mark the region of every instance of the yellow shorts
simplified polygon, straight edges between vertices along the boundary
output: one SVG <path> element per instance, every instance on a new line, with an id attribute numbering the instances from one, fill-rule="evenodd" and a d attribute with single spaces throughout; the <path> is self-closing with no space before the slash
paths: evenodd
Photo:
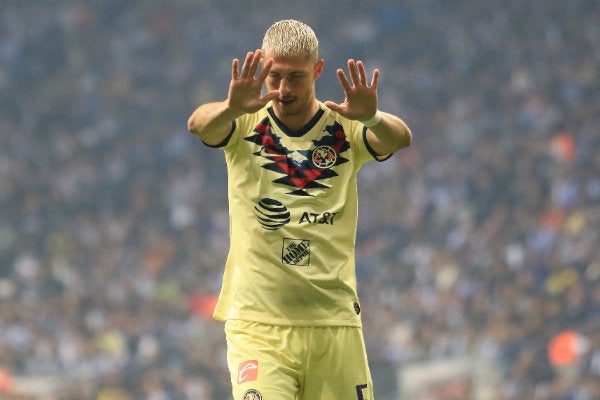
<path id="1" fill-rule="evenodd" d="M 372 382 L 367 360 L 362 329 L 357 327 L 311 327 L 277 326 L 237 320 L 228 320 L 225 325 L 227 344 L 227 359 L 231 376 L 233 400 L 373 400 Z"/>

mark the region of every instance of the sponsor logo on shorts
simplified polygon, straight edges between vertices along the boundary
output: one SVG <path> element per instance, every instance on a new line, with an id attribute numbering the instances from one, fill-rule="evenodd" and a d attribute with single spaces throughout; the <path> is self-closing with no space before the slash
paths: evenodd
<path id="1" fill-rule="evenodd" d="M 284 238 L 283 241 L 282 257 L 282 261 L 284 264 L 298 266 L 308 266 L 310 263 L 310 240 L 300 239 Z"/>
<path id="2" fill-rule="evenodd" d="M 242 399 L 243 400 L 262 400 L 262 396 L 259 391 L 258 391 L 254 389 L 251 389 L 244 392 Z"/>
<path id="3" fill-rule="evenodd" d="M 242 384 L 242 383 L 256 380 L 258 376 L 258 360 L 248 360 L 241 363 L 238 368 L 238 384 Z"/>

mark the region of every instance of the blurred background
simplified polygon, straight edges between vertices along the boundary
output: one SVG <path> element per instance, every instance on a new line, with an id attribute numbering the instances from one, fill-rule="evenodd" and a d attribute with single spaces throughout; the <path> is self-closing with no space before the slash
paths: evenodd
<path id="1" fill-rule="evenodd" d="M 344 100 L 334 71 L 349 58 L 364 59 L 368 69 L 381 68 L 380 108 L 403 117 L 414 131 L 414 144 L 385 163 L 370 163 L 360 172 L 361 203 L 357 251 L 359 287 L 369 356 L 378 400 L 599 400 L 600 388 L 600 4 L 595 0 L 506 0 L 305 1 L 297 2 L 178 0 L 118 1 L 2 0 L 0 16 L 0 398 L 59 400 L 145 400 L 230 399 L 230 383 L 226 370 L 223 325 L 210 319 L 228 247 L 225 169 L 222 152 L 209 149 L 186 131 L 187 116 L 202 102 L 226 99 L 231 60 L 259 47 L 265 29 L 278 19 L 297 18 L 313 26 L 319 38 L 326 69 L 316 85 L 319 100 Z"/>

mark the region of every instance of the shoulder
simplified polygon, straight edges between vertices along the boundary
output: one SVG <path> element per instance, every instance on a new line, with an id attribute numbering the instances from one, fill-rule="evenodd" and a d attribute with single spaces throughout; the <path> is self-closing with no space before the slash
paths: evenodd
<path id="1" fill-rule="evenodd" d="M 358 121 L 348 119 L 337 112 L 329 108 L 325 105 L 319 101 L 320 108 L 324 111 L 324 117 L 329 124 L 334 122 L 341 126 L 343 126 L 345 130 L 352 132 L 356 132 L 362 134 L 365 129 L 363 124 Z"/>
<path id="2" fill-rule="evenodd" d="M 232 121 L 231 131 L 225 140 L 217 146 L 211 146 L 225 150 L 229 150 L 235 147 L 241 138 L 248 136 L 254 132 L 263 124 L 267 123 L 269 116 L 269 111 L 268 113 L 269 104 L 256 112 L 245 114 Z"/>
<path id="3" fill-rule="evenodd" d="M 391 155 L 387 155 L 382 157 L 377 154 L 368 143 L 367 136 L 368 129 L 362 122 L 348 119 L 337 112 L 329 108 L 323 104 L 321 104 L 322 109 L 325 110 L 326 126 L 325 130 L 330 130 L 334 135 L 339 131 L 343 132 L 344 136 L 351 146 L 359 155 L 360 160 L 363 162 L 374 160 L 381 161 L 386 160 Z"/>
<path id="4" fill-rule="evenodd" d="M 334 131 L 339 129 L 343 130 L 345 136 L 350 140 L 362 142 L 366 131 L 366 129 L 364 125 L 358 121 L 348 119 L 337 112 L 329 108 L 322 103 L 319 104 L 324 113 L 323 117 L 325 121 L 325 127 L 329 130 L 334 129 Z"/>

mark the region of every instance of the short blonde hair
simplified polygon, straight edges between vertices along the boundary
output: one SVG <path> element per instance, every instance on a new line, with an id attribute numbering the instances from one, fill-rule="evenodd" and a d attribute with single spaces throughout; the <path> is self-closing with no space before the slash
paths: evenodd
<path id="1" fill-rule="evenodd" d="M 278 21 L 266 30 L 263 40 L 262 47 L 263 52 L 270 51 L 273 56 L 286 58 L 304 54 L 315 61 L 318 61 L 318 41 L 314 31 L 307 25 L 297 20 L 290 19 Z"/>

